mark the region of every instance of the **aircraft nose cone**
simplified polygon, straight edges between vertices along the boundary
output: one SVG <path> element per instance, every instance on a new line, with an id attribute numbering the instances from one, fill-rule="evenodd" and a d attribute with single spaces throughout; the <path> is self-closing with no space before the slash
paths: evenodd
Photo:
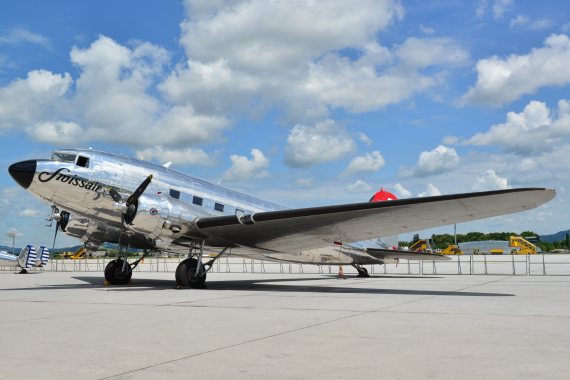
<path id="1" fill-rule="evenodd" d="M 25 189 L 29 187 L 33 180 L 37 165 L 37 160 L 28 160 L 12 164 L 8 169 L 9 173 L 17 183 Z"/>

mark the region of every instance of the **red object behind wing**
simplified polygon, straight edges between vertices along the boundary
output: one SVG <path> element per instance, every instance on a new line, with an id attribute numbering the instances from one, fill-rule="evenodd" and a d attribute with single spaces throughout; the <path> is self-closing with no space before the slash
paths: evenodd
<path id="1" fill-rule="evenodd" d="M 369 201 L 370 202 L 376 202 L 393 200 L 397 200 L 398 198 L 393 194 L 381 188 L 378 192 L 375 193 Z"/>

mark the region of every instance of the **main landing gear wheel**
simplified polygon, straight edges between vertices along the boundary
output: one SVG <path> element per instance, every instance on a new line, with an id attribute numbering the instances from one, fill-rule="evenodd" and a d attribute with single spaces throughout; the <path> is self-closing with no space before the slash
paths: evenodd
<path id="1" fill-rule="evenodd" d="M 108 263 L 106 267 L 104 272 L 105 278 L 111 285 L 124 285 L 128 284 L 132 276 L 132 270 L 130 264 L 126 263 L 123 259 L 116 259 Z"/>
<path id="2" fill-rule="evenodd" d="M 370 277 L 368 273 L 367 269 L 359 265 L 353 265 L 353 266 L 358 272 L 358 273 L 357 277 L 366 278 Z"/>
<path id="3" fill-rule="evenodd" d="M 198 276 L 196 275 L 198 263 L 196 259 L 192 258 L 188 258 L 179 263 L 175 274 L 177 287 L 190 288 L 201 289 L 205 288 L 206 274 L 203 265 L 201 269 L 202 274 Z"/>

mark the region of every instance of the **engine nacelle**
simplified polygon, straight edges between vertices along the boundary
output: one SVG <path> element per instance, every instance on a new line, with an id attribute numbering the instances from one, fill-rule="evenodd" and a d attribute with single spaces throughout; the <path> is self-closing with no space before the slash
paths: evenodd
<path id="1" fill-rule="evenodd" d="M 87 249 L 93 251 L 97 250 L 102 243 L 108 241 L 118 241 L 121 233 L 121 229 L 110 225 L 104 222 L 99 222 L 83 217 L 71 214 L 65 227 L 65 233 L 81 240 L 85 243 Z"/>
<path id="2" fill-rule="evenodd" d="M 125 221 L 126 226 L 131 230 L 135 231 L 153 239 L 183 232 L 188 232 L 192 227 L 192 222 L 196 217 L 195 213 L 190 206 L 178 200 L 164 196 L 142 195 L 138 200 L 137 208 L 134 216 Z"/>

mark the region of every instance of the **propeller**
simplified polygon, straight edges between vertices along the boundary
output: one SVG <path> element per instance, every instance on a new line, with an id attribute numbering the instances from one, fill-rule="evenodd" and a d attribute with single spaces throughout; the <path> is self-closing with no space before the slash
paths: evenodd
<path id="1" fill-rule="evenodd" d="M 55 248 L 55 245 L 58 232 L 60 229 L 64 232 L 65 232 L 68 222 L 69 222 L 70 214 L 69 212 L 63 211 L 59 212 L 55 207 L 52 215 L 51 218 L 56 221 L 56 223 L 53 242 L 52 247 L 52 252 Z"/>
<path id="2" fill-rule="evenodd" d="M 147 177 L 127 199 L 126 201 L 123 201 L 123 198 L 119 192 L 114 188 L 112 188 L 108 191 L 111 197 L 117 203 L 121 204 L 123 211 L 123 219 L 127 224 L 131 224 L 136 214 L 138 206 L 138 201 L 140 197 L 144 192 L 153 179 L 153 175 L 152 174 Z"/>

